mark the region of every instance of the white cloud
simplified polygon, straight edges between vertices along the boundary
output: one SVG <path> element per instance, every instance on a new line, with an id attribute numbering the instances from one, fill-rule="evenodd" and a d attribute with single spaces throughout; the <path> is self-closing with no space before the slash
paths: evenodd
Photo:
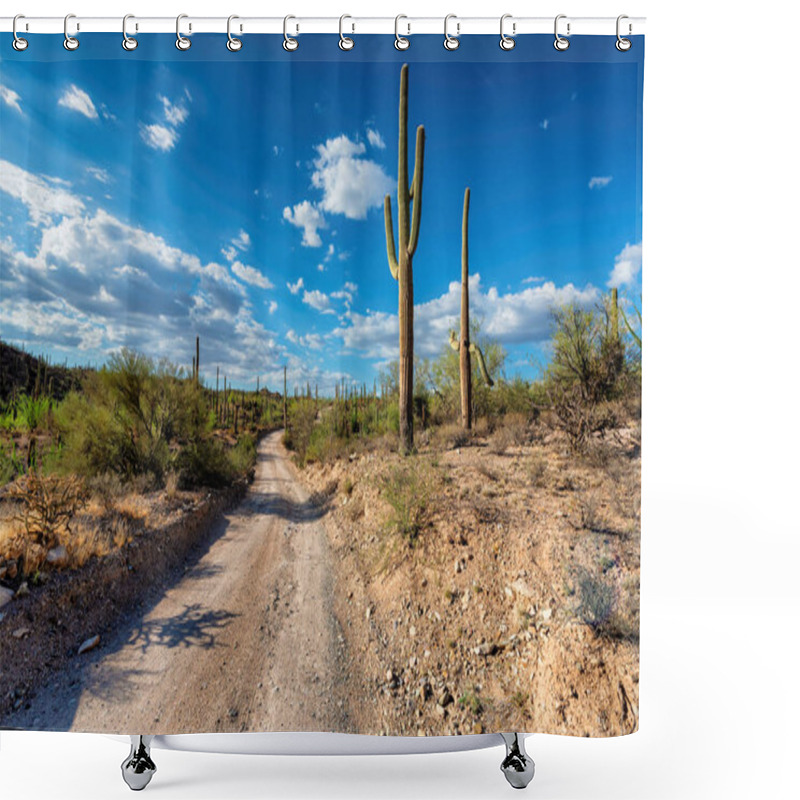
<path id="1" fill-rule="evenodd" d="M 73 358 L 81 350 L 87 359 L 101 363 L 109 352 L 127 344 L 155 358 L 164 356 L 179 362 L 190 361 L 196 334 L 202 337 L 207 369 L 219 363 L 229 379 L 247 383 L 266 370 L 277 373 L 286 353 L 273 334 L 254 318 L 246 287 L 224 265 L 202 262 L 197 256 L 170 245 L 165 239 L 144 229 L 127 224 L 103 209 L 88 211 L 82 201 L 53 180 L 27 172 L 0 159 L 0 191 L 21 201 L 27 209 L 29 221 L 41 229 L 38 244 L 22 233 L 18 245 L 9 237 L 0 240 L 0 311 L 4 336 L 36 348 L 46 347 L 52 353 Z M 239 271 L 246 277 L 252 277 L 245 267 Z"/>
<path id="2" fill-rule="evenodd" d="M 164 96 L 159 95 L 159 99 L 163 105 L 164 117 L 167 123 L 174 127 L 178 127 L 185 122 L 189 115 L 188 107 L 183 99 L 177 103 L 174 103 Z"/>
<path id="3" fill-rule="evenodd" d="M 324 344 L 324 339 L 319 333 L 310 333 L 300 336 L 295 331 L 291 329 L 286 334 L 286 339 L 293 344 L 314 350 L 321 350 Z"/>
<path id="4" fill-rule="evenodd" d="M 87 174 L 99 182 L 106 185 L 111 183 L 112 179 L 107 170 L 97 167 L 91 166 L 86 168 Z"/>
<path id="5" fill-rule="evenodd" d="M 180 136 L 174 128 L 165 126 L 160 124 L 141 124 L 140 129 L 141 137 L 146 144 L 153 149 L 159 150 L 166 153 L 174 147 Z"/>
<path id="6" fill-rule="evenodd" d="M 613 176 L 596 176 L 591 178 L 588 185 L 589 189 L 599 188 L 600 189 L 604 188 L 609 185 L 613 178 Z"/>
<path id="7" fill-rule="evenodd" d="M 277 301 L 273 300 L 269 302 L 268 311 L 270 315 L 274 314 L 277 309 L 278 309 L 278 305 Z"/>
<path id="8" fill-rule="evenodd" d="M 632 284 L 636 279 L 642 267 L 642 242 L 635 244 L 627 243 L 620 253 L 615 258 L 615 263 L 610 277 L 607 283 L 608 287 L 619 287 Z"/>
<path id="9" fill-rule="evenodd" d="M 78 215 L 84 210 L 84 204 L 80 199 L 62 187 L 62 182 L 49 178 L 36 176 L 7 161 L 0 159 L 0 190 L 19 200 L 26 206 L 31 222 L 38 226 L 50 223 L 53 216 Z"/>
<path id="10" fill-rule="evenodd" d="M 58 105 L 80 113 L 89 119 L 97 119 L 99 114 L 89 94 L 72 83 L 64 92 L 58 100 Z"/>
<path id="11" fill-rule="evenodd" d="M 221 248 L 220 252 L 223 256 L 228 262 L 232 262 L 236 259 L 237 253 L 236 247 L 230 246 Z"/>
<path id="12" fill-rule="evenodd" d="M 521 283 L 525 284 L 540 283 L 546 280 L 546 278 L 542 276 L 530 276 L 523 279 Z"/>
<path id="13" fill-rule="evenodd" d="M 294 284 L 286 282 L 287 287 L 292 295 L 297 295 L 304 286 L 304 282 L 301 276 Z"/>
<path id="14" fill-rule="evenodd" d="M 547 117 L 538 124 L 541 129 L 546 131 L 549 127 L 550 121 Z"/>
<path id="15" fill-rule="evenodd" d="M 309 200 L 305 200 L 291 208 L 287 206 L 283 211 L 283 218 L 291 224 L 303 230 L 302 246 L 313 247 L 319 247 L 323 244 L 317 230 L 326 227 L 324 215 Z"/>
<path id="16" fill-rule="evenodd" d="M 245 265 L 236 260 L 231 267 L 231 271 L 244 282 L 262 289 L 270 289 L 275 287 L 270 280 L 258 270 L 250 266 Z"/>
<path id="17" fill-rule="evenodd" d="M 331 307 L 330 297 L 324 293 L 318 290 L 305 290 L 303 296 L 302 301 L 306 304 L 323 314 L 335 313 Z"/>
<path id="18" fill-rule="evenodd" d="M 378 163 L 360 157 L 366 150 L 365 144 L 353 142 L 343 134 L 316 147 L 318 158 L 313 161 L 315 169 L 311 177 L 312 185 L 324 191 L 319 206 L 325 212 L 341 214 L 350 219 L 365 219 L 368 209 L 381 205 L 385 194 L 391 190 L 393 182 Z"/>
<path id="19" fill-rule="evenodd" d="M 21 114 L 23 113 L 20 104 L 21 99 L 19 94 L 13 90 L 1 84 L 0 85 L 0 98 L 5 104 L 14 109 Z"/>
<path id="20" fill-rule="evenodd" d="M 378 131 L 371 129 L 367 129 L 367 137 L 369 144 L 373 147 L 377 149 L 385 149 L 386 145 L 381 135 Z"/>
<path id="21" fill-rule="evenodd" d="M 570 283 L 558 288 L 552 281 L 514 293 L 500 294 L 494 286 L 486 289 L 482 286 L 480 274 L 476 273 L 469 278 L 471 313 L 482 320 L 482 332 L 506 344 L 533 343 L 546 341 L 551 336 L 552 309 L 569 302 L 588 307 L 599 299 L 599 291 L 589 284 L 581 290 Z M 369 312 L 362 314 L 347 311 L 344 316 L 349 324 L 341 326 L 333 331 L 334 335 L 341 338 L 345 347 L 362 353 L 365 357 L 385 359 L 396 357 L 398 344 L 398 315 L 384 312 Z M 446 293 L 428 302 L 414 306 L 415 352 L 422 356 L 434 356 L 439 354 L 447 343 L 450 329 L 456 325 L 460 311 L 461 282 L 452 282 Z"/>
<path id="22" fill-rule="evenodd" d="M 241 251 L 248 250 L 251 244 L 251 239 L 248 233 L 244 229 L 240 229 L 239 234 L 232 241 L 232 245 Z"/>

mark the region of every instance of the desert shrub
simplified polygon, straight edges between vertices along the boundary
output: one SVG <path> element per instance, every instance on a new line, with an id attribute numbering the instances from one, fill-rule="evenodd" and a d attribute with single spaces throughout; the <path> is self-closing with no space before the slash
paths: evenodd
<path id="1" fill-rule="evenodd" d="M 96 476 L 111 472 L 127 480 L 139 475 L 151 474 L 157 483 L 161 483 L 172 462 L 171 444 L 181 445 L 188 442 L 195 446 L 210 429 L 211 419 L 200 388 L 191 380 L 186 379 L 182 370 L 164 360 L 157 363 L 131 350 L 124 349 L 112 357 L 101 371 L 87 377 L 81 393 L 71 392 L 57 410 L 56 424 L 64 443 L 63 470 L 85 476 Z"/>
<path id="2" fill-rule="evenodd" d="M 467 446 L 471 440 L 471 435 L 470 431 L 466 430 L 458 423 L 448 423 L 438 428 L 435 433 L 434 440 L 439 447 L 443 449 L 454 449 Z"/>
<path id="3" fill-rule="evenodd" d="M 257 454 L 256 443 L 252 436 L 248 434 L 242 434 L 234 447 L 229 452 L 228 457 L 233 470 L 234 474 L 238 476 L 244 476 L 250 473 L 256 465 Z"/>
<path id="4" fill-rule="evenodd" d="M 0 487 L 8 483 L 24 473 L 24 463 L 17 452 L 16 445 L 13 441 L 8 449 L 0 442 Z"/>
<path id="5" fill-rule="evenodd" d="M 547 460 L 543 453 L 539 452 L 535 452 L 526 460 L 526 470 L 528 478 L 533 486 L 537 487 L 541 487 L 545 485 L 545 478 L 547 471 Z"/>
<path id="6" fill-rule="evenodd" d="M 580 569 L 576 577 L 576 585 L 579 602 L 576 613 L 579 619 L 594 630 L 599 631 L 609 623 L 615 611 L 617 603 L 617 594 L 613 585 L 600 577 L 596 576 L 586 569 Z"/>
<path id="7" fill-rule="evenodd" d="M 387 528 L 413 543 L 430 519 L 434 476 L 431 469 L 418 460 L 410 459 L 406 462 L 393 467 L 380 483 L 381 493 L 392 509 L 387 520 Z"/>
<path id="8" fill-rule="evenodd" d="M 506 415 L 502 421 L 496 428 L 489 445 L 491 452 L 500 455 L 504 453 L 512 446 L 521 446 L 527 443 L 529 439 L 528 428 L 525 416 L 517 411 Z"/>
<path id="9" fill-rule="evenodd" d="M 221 488 L 230 484 L 236 476 L 236 472 L 233 466 L 223 443 L 215 439 L 200 439 L 189 443 L 181 450 L 176 461 L 176 466 L 179 472 L 181 488 L 190 489 L 200 487 Z"/>
<path id="10" fill-rule="evenodd" d="M 18 424 L 26 430 L 32 432 L 42 427 L 50 411 L 52 404 L 50 398 L 45 396 L 33 397 L 24 395 L 18 399 L 17 404 L 18 409 L 17 420 Z"/>
<path id="11" fill-rule="evenodd" d="M 14 483 L 8 493 L 9 498 L 21 502 L 22 509 L 12 517 L 22 524 L 27 539 L 47 550 L 57 546 L 69 531 L 70 523 L 77 512 L 86 505 L 89 493 L 83 482 L 75 477 L 41 476 L 36 471 L 30 471 L 27 475 Z"/>

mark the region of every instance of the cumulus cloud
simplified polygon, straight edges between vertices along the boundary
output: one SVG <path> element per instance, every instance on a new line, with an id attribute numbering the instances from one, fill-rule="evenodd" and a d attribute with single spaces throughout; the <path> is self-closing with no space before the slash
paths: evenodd
<path id="1" fill-rule="evenodd" d="M 1 84 L 0 85 L 0 101 L 1 101 L 21 114 L 23 113 L 20 104 L 21 99 L 19 94 L 13 90 Z"/>
<path id="2" fill-rule="evenodd" d="M 301 276 L 294 284 L 287 282 L 287 287 L 292 295 L 297 295 L 304 286 L 304 282 Z"/>
<path id="3" fill-rule="evenodd" d="M 495 287 L 483 288 L 479 272 L 469 278 L 471 313 L 482 320 L 482 331 L 505 344 L 536 343 L 545 341 L 550 337 L 552 312 L 554 308 L 567 303 L 588 307 L 599 300 L 599 291 L 590 284 L 582 289 L 570 284 L 558 287 L 552 281 L 514 293 L 500 294 Z M 347 322 L 334 330 L 333 334 L 342 339 L 345 348 L 356 351 L 369 358 L 386 359 L 396 357 L 399 331 L 397 314 L 382 312 L 369 312 L 362 314 L 348 311 L 345 316 Z M 447 292 L 432 300 L 414 307 L 415 351 L 422 356 L 436 356 L 447 343 L 450 329 L 456 325 L 460 310 L 461 282 L 451 282 Z"/>
<path id="4" fill-rule="evenodd" d="M 593 189 L 597 188 L 600 189 L 604 188 L 609 185 L 613 178 L 613 176 L 596 176 L 591 178 L 588 185 L 589 189 Z"/>
<path id="5" fill-rule="evenodd" d="M 18 199 L 27 211 L 28 221 L 38 229 L 38 242 L 26 234 L 17 244 L 10 236 L 0 240 L 0 311 L 4 337 L 69 357 L 102 362 L 107 354 L 126 344 L 156 358 L 164 356 L 176 362 L 191 358 L 196 334 L 204 340 L 205 364 L 221 364 L 230 380 L 249 381 L 267 366 L 277 370 L 286 355 L 275 335 L 254 318 L 245 282 L 267 286 L 268 280 L 254 269 L 241 265 L 230 268 L 207 261 L 173 246 L 162 237 L 125 222 L 101 208 L 91 209 L 60 182 L 27 172 L 0 159 L 0 193 Z"/>
<path id="6" fill-rule="evenodd" d="M 189 115 L 188 104 L 191 100 L 191 96 L 187 89 L 178 101 L 173 101 L 162 95 L 157 96 L 161 104 L 163 121 L 150 124 L 140 123 L 140 130 L 141 137 L 145 144 L 153 149 L 163 152 L 168 152 L 174 148 L 180 137 L 177 129 L 185 123 Z"/>
<path id="7" fill-rule="evenodd" d="M 549 127 L 550 121 L 547 117 L 538 124 L 541 129 L 546 131 Z"/>
<path id="8" fill-rule="evenodd" d="M 292 207 L 285 207 L 283 211 L 283 218 L 291 224 L 303 230 L 302 246 L 313 247 L 319 247 L 323 244 L 318 230 L 326 227 L 324 216 L 316 206 L 306 199 Z"/>
<path id="9" fill-rule="evenodd" d="M 262 273 L 258 270 L 250 266 L 245 265 L 236 260 L 231 267 L 232 273 L 244 282 L 262 289 L 269 289 L 274 288 L 273 283 Z"/>
<path id="10" fill-rule="evenodd" d="M 369 144 L 373 147 L 377 149 L 385 149 L 386 145 L 381 135 L 378 131 L 371 129 L 367 129 L 367 137 Z"/>
<path id="11" fill-rule="evenodd" d="M 335 313 L 331 307 L 331 301 L 329 296 L 318 290 L 306 290 L 303 295 L 302 302 L 308 305 L 323 314 L 331 314 Z"/>
<path id="12" fill-rule="evenodd" d="M 99 115 L 95 106 L 89 94 L 72 83 L 62 94 L 58 101 L 58 105 L 79 113 L 92 120 L 97 119 Z"/>
<path id="13" fill-rule="evenodd" d="M 159 124 L 142 124 L 140 127 L 141 136 L 145 144 L 153 149 L 163 152 L 167 152 L 173 149 L 179 138 L 179 134 L 174 128 Z"/>
<path id="14" fill-rule="evenodd" d="M 298 335 L 294 330 L 290 329 L 286 335 L 286 339 L 293 344 L 313 350 L 321 350 L 324 344 L 324 339 L 319 333 L 310 333 L 303 335 Z"/>
<path id="15" fill-rule="evenodd" d="M 250 248 L 251 243 L 251 239 L 248 233 L 244 229 L 240 229 L 239 233 L 232 241 L 232 245 L 242 252 Z"/>
<path id="16" fill-rule="evenodd" d="M 269 302 L 268 311 L 270 315 L 274 314 L 277 310 L 278 309 L 278 305 L 277 301 L 273 300 Z"/>
<path id="17" fill-rule="evenodd" d="M 347 136 L 341 135 L 315 147 L 319 156 L 313 161 L 315 169 L 311 177 L 312 185 L 324 192 L 319 205 L 323 211 L 343 215 L 350 219 L 365 219 L 369 208 L 381 205 L 385 194 L 391 190 L 393 182 L 378 163 L 362 157 L 366 149 L 365 144 L 351 141 Z"/>
<path id="18" fill-rule="evenodd" d="M 20 201 L 26 206 L 31 223 L 38 226 L 50 223 L 53 217 L 80 214 L 84 209 L 84 204 L 80 199 L 64 188 L 64 182 L 42 176 L 36 176 L 5 160 L 0 159 L 0 190 Z"/>
<path id="19" fill-rule="evenodd" d="M 608 287 L 620 287 L 634 283 L 642 267 L 642 242 L 634 244 L 627 243 L 620 253 L 615 258 L 615 262 L 609 279 L 607 283 Z"/>

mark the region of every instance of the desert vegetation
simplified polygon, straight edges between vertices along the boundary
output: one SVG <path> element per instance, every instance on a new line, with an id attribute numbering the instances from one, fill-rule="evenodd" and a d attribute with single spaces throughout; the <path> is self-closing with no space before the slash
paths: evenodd
<path id="1" fill-rule="evenodd" d="M 56 367 L 8 345 L 1 344 L 3 391 L 0 401 L 0 582 L 18 591 L 22 583 L 45 579 L 48 570 L 76 567 L 123 545 L 139 532 L 167 517 L 170 508 L 192 500 L 201 490 L 221 489 L 247 477 L 253 470 L 257 436 L 282 424 L 282 395 L 262 389 L 246 392 L 229 386 L 226 375 L 211 388 L 202 384 L 199 371 L 200 343 L 197 338 L 191 372 L 166 360 L 157 361 L 128 348 L 113 354 L 100 369 Z"/>

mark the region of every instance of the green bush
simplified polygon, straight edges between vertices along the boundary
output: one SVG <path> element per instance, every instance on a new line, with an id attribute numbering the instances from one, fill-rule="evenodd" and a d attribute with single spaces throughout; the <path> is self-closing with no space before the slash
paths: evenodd
<path id="1" fill-rule="evenodd" d="M 413 543 L 430 519 L 432 510 L 431 501 L 434 490 L 434 476 L 431 469 L 421 461 L 412 458 L 406 462 L 391 469 L 388 475 L 381 480 L 380 484 L 383 497 L 389 504 L 392 510 L 387 520 L 387 528 Z"/>

